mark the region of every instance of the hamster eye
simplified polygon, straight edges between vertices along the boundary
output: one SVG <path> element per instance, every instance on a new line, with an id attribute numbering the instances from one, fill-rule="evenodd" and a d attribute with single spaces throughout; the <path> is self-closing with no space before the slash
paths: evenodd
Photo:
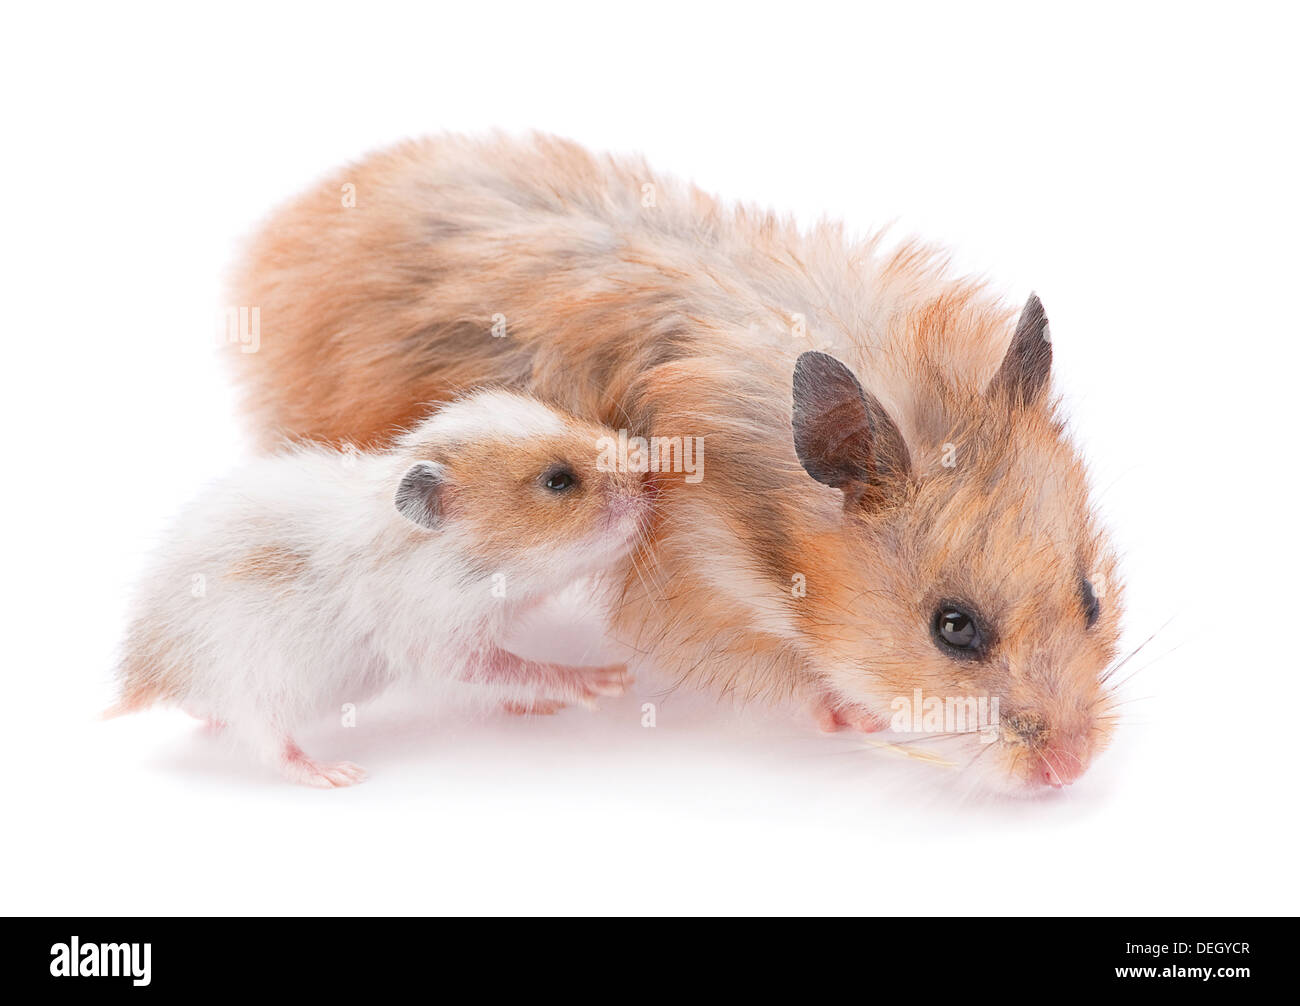
<path id="1" fill-rule="evenodd" d="M 935 638 L 943 648 L 953 652 L 955 656 L 970 657 L 978 656 L 983 647 L 983 639 L 975 619 L 970 613 L 954 605 L 944 603 L 935 613 L 932 630 Z"/>
<path id="2" fill-rule="evenodd" d="M 546 489 L 555 493 L 563 493 L 577 484 L 577 478 L 571 469 L 563 466 L 549 470 L 543 477 L 543 484 Z"/>
<path id="3" fill-rule="evenodd" d="M 1091 582 L 1085 579 L 1081 583 L 1081 594 L 1084 606 L 1086 618 L 1086 625 L 1089 629 L 1096 623 L 1100 614 L 1100 604 Z"/>

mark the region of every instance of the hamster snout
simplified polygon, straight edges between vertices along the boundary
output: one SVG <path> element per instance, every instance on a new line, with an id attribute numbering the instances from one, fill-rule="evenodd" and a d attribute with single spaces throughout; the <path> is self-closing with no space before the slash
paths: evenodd
<path id="1" fill-rule="evenodd" d="M 1081 728 L 1066 729 L 1052 726 L 1046 717 L 1033 713 L 1021 713 L 1006 718 L 1003 723 L 1002 740 L 1009 749 L 1013 767 L 1020 767 L 1026 784 L 1032 786 L 1043 785 L 1059 788 L 1070 784 L 1083 775 L 1090 763 L 1093 754 L 1089 740 L 1096 724 L 1086 724 Z M 1016 766 L 1017 761 L 1023 761 L 1023 767 Z"/>
<path id="2" fill-rule="evenodd" d="M 631 538 L 647 530 L 653 510 L 654 498 L 657 491 L 649 473 L 621 470 L 600 470 L 600 496 L 603 513 L 603 530 L 624 539 Z"/>
<path id="3" fill-rule="evenodd" d="M 605 513 L 607 525 L 612 529 L 629 524 L 640 526 L 648 517 L 651 510 L 650 494 L 645 482 L 626 482 L 613 484 L 605 491 Z"/>

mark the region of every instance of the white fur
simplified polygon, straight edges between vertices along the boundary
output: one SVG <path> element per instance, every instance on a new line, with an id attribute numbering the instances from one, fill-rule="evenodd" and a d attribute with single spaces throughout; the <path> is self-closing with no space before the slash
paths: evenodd
<path id="1" fill-rule="evenodd" d="M 457 401 L 454 408 L 444 408 L 429 418 L 406 439 L 408 443 L 413 436 L 425 439 L 435 437 L 447 440 L 475 440 L 489 435 L 521 437 L 541 435 L 558 435 L 564 431 L 565 425 L 562 417 L 538 400 L 501 390 L 485 390 Z"/>
<path id="2" fill-rule="evenodd" d="M 411 461 L 409 452 L 351 453 L 301 446 L 278 456 L 256 459 L 206 491 L 181 517 L 157 555 L 135 601 L 135 632 L 166 640 L 168 654 L 180 656 L 164 679 L 185 683 L 177 703 L 192 713 L 225 722 L 273 756 L 296 728 L 371 697 L 396 682 L 459 681 L 502 642 L 518 610 L 592 572 L 592 550 L 550 549 L 543 562 L 532 548 L 504 567 L 509 596 L 493 596 L 493 575 L 471 562 L 476 545 L 467 529 L 450 518 L 431 531 L 413 525 L 395 509 L 395 492 Z M 563 429 L 563 420 L 545 407 L 518 396 L 487 391 L 447 406 L 412 432 L 413 437 L 546 433 Z M 537 695 L 522 686 L 486 686 L 484 699 L 525 701 Z M 631 530 L 615 549 L 606 534 L 601 561 L 610 566 L 626 557 Z M 280 576 L 265 575 L 280 562 L 285 566 Z"/>

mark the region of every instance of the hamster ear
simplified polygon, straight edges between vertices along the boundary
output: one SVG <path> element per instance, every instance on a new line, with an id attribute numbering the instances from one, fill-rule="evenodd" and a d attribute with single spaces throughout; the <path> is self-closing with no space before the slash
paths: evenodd
<path id="1" fill-rule="evenodd" d="M 1004 394 L 1013 400 L 1028 403 L 1033 402 L 1047 385 L 1052 359 L 1049 325 L 1043 306 L 1036 294 L 1031 294 L 1021 314 L 1013 337 L 999 370 L 989 385 L 989 392 Z"/>
<path id="2" fill-rule="evenodd" d="M 849 498 L 859 497 L 862 488 L 891 477 L 904 477 L 910 472 L 910 458 L 900 430 L 876 398 L 864 390 L 850 370 L 832 356 L 819 352 L 805 352 L 797 359 L 793 380 L 793 430 L 795 450 L 802 466 L 814 479 L 845 492 Z"/>
<path id="3" fill-rule="evenodd" d="M 397 488 L 395 499 L 396 510 L 409 520 L 427 529 L 436 529 L 442 517 L 440 495 L 445 482 L 443 466 L 428 461 L 414 464 L 404 475 Z"/>

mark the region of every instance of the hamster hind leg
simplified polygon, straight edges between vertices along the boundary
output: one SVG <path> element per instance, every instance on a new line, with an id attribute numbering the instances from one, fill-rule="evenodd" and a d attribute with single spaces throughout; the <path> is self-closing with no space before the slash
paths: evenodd
<path id="1" fill-rule="evenodd" d="M 290 781 L 319 788 L 341 788 L 361 782 L 366 778 L 366 771 L 354 763 L 346 761 L 319 761 L 309 756 L 297 743 L 287 729 L 269 722 L 254 729 L 245 728 L 242 733 L 257 749 L 263 761 L 274 766 Z"/>

